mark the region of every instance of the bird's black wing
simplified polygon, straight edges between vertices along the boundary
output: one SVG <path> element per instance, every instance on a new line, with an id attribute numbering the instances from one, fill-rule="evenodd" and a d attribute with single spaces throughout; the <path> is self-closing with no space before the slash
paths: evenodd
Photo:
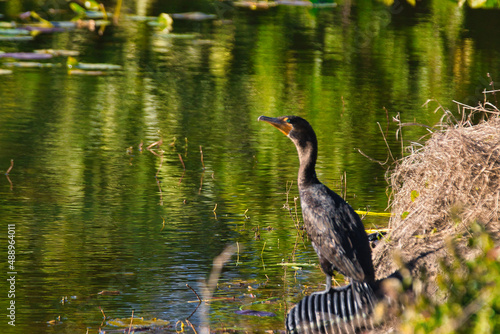
<path id="1" fill-rule="evenodd" d="M 319 256 L 330 262 L 343 275 L 361 282 L 374 279 L 374 272 L 371 257 L 371 251 L 364 227 L 359 217 L 350 206 L 338 195 L 322 184 L 316 184 L 301 190 L 301 204 L 305 227 Z"/>

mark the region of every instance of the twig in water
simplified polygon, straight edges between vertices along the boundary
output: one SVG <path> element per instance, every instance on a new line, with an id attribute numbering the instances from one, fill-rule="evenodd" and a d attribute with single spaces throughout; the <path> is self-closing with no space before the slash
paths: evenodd
<path id="1" fill-rule="evenodd" d="M 200 180 L 200 185 L 199 189 L 198 194 L 201 194 L 202 187 L 203 185 L 204 175 L 204 171 L 203 169 Z"/>
<path id="2" fill-rule="evenodd" d="M 294 197 L 294 201 L 295 219 L 294 218 L 295 225 L 297 230 L 300 230 L 300 222 L 298 214 L 298 209 L 297 211 L 298 206 L 297 205 L 297 199 L 298 201 L 299 197 Z"/>
<path id="3" fill-rule="evenodd" d="M 490 83 L 489 84 L 492 88 L 491 92 L 492 92 L 495 99 L 495 105 L 498 105 L 498 101 L 495 93 L 496 91 L 494 86 L 494 82 L 490 74 L 491 73 L 487 73 L 488 78 L 490 79 Z M 485 103 L 487 102 L 486 100 Z"/>
<path id="4" fill-rule="evenodd" d="M 181 155 L 182 154 L 178 153 L 178 156 L 180 160 L 184 170 L 186 170 L 186 168 Z"/>
<path id="5" fill-rule="evenodd" d="M 98 306 L 103 316 L 103 319 L 100 325 L 100 327 L 103 327 L 107 317 L 106 316 L 103 310 L 100 306 Z"/>
<path id="6" fill-rule="evenodd" d="M 163 221 L 161 230 L 159 231 L 162 232 L 165 227 L 165 221 L 164 217 L 161 217 Z"/>
<path id="7" fill-rule="evenodd" d="M 388 134 L 390 122 L 389 119 L 389 114 L 387 108 L 383 107 L 384 111 L 385 109 L 386 117 L 386 130 L 385 135 L 387 138 Z"/>
<path id="8" fill-rule="evenodd" d="M 203 290 L 203 300 L 210 300 L 215 290 L 221 272 L 224 265 L 231 257 L 235 251 L 235 244 L 226 247 L 224 251 L 218 256 L 214 259 L 213 263 L 213 267 L 209 277 L 208 282 L 202 283 Z M 209 334 L 210 332 L 209 324 L 208 319 L 208 307 L 206 303 L 202 303 L 201 313 L 200 317 L 202 324 L 200 333 L 205 334 Z"/>
<path id="9" fill-rule="evenodd" d="M 161 150 L 159 155 L 157 154 L 160 158 L 160 163 L 156 174 L 155 175 L 156 178 L 158 178 L 158 175 L 161 170 L 163 161 L 163 155 L 164 151 L 162 150 Z"/>
<path id="10" fill-rule="evenodd" d="M 342 118 L 344 114 L 345 110 L 345 101 L 342 95 L 341 97 L 342 105 L 342 109 L 340 117 Z"/>
<path id="11" fill-rule="evenodd" d="M 361 149 L 357 148 L 358 152 L 366 158 L 373 162 L 375 162 L 381 165 L 382 166 L 386 165 L 389 159 L 389 155 L 387 156 L 386 161 L 383 162 L 379 160 L 377 160 L 371 157 L 364 153 Z"/>
<path id="12" fill-rule="evenodd" d="M 133 322 L 134 310 L 132 310 L 131 320 L 130 323 L 129 327 L 128 334 L 130 334 Z"/>
<path id="13" fill-rule="evenodd" d="M 161 186 L 161 182 L 157 177 L 156 180 L 159 190 L 160 196 L 160 205 L 163 205 L 163 199 Z"/>
<path id="14" fill-rule="evenodd" d="M 187 319 L 185 319 L 185 320 L 190 327 L 191 327 L 195 334 L 197 334 L 197 332 L 192 323 Z"/>
<path id="15" fill-rule="evenodd" d="M 108 19 L 108 17 L 107 12 L 104 6 L 104 4 L 100 3 L 99 4 L 99 8 L 100 10 L 103 14 L 103 18 L 106 22 Z M 105 24 L 101 25 L 98 31 L 98 35 L 101 36 L 103 36 L 106 26 Z"/>
<path id="16" fill-rule="evenodd" d="M 8 175 L 6 175 L 6 177 L 10 185 L 10 190 L 13 190 L 13 184 Z"/>
<path id="17" fill-rule="evenodd" d="M 388 152 L 393 161 L 393 162 L 397 162 L 396 161 L 393 156 L 389 145 L 385 136 L 383 136 L 384 141 L 386 145 L 387 149 L 388 147 Z M 377 123 L 382 134 L 383 135 L 383 131 L 379 122 L 377 122 Z"/>
<path id="18" fill-rule="evenodd" d="M 347 197 L 347 175 L 345 170 L 342 176 L 341 174 L 341 198 L 342 196 L 345 200 Z"/>
<path id="19" fill-rule="evenodd" d="M 12 169 L 14 165 L 14 160 L 12 159 L 11 159 L 10 163 L 11 162 L 10 166 L 5 173 L 5 175 L 9 175 L 9 174 Z"/>
<path id="20" fill-rule="evenodd" d="M 181 177 L 179 181 L 179 185 L 181 183 L 185 174 L 186 168 L 181 155 L 182 154 L 178 153 L 178 156 L 180 160 L 183 167 L 183 175 L 182 173 Z"/>
<path id="21" fill-rule="evenodd" d="M 147 150 L 150 150 L 151 152 L 151 148 L 154 146 L 158 146 L 159 147 L 163 144 L 163 140 L 161 137 L 160 140 L 159 140 L 155 142 L 154 142 L 148 146 L 147 145 Z"/>
<path id="22" fill-rule="evenodd" d="M 113 16 L 113 23 L 114 25 L 118 25 L 120 13 L 121 10 L 122 0 L 118 0 L 117 2 Z"/>
<path id="23" fill-rule="evenodd" d="M 200 144 L 200 148 L 201 160 L 203 170 L 205 170 L 204 160 L 203 159 L 203 154 L 202 147 Z"/>
<path id="24" fill-rule="evenodd" d="M 266 267 L 264 262 L 263 255 L 263 254 L 267 241 L 265 241 L 261 252 L 261 256 L 262 264 L 265 271 L 265 267 Z"/>
<path id="25" fill-rule="evenodd" d="M 104 321 L 106 318 L 107 318 L 103 310 L 100 306 L 98 306 L 103 316 Z"/>
<path id="26" fill-rule="evenodd" d="M 198 299 L 201 304 L 202 300 L 195 290 L 188 284 L 186 282 L 186 286 L 190 289 L 191 289 Z M 188 318 L 189 320 L 189 317 Z"/>
<path id="27" fill-rule="evenodd" d="M 237 254 L 236 266 L 238 266 L 240 262 L 239 261 L 239 255 L 240 251 L 239 242 L 237 241 L 236 240 Z"/>

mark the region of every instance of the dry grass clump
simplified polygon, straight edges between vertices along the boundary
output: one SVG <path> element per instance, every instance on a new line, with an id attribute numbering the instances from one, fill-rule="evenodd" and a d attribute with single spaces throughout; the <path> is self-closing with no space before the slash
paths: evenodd
<path id="1" fill-rule="evenodd" d="M 390 221 L 391 232 L 385 242 L 380 242 L 373 254 L 377 277 L 384 277 L 399 268 L 394 262 L 394 253 L 399 254 L 415 277 L 421 268 L 425 268 L 428 280 L 434 280 L 439 267 L 439 259 L 447 257 L 446 239 L 468 235 L 468 224 L 474 221 L 481 223 L 498 238 L 500 225 L 500 112 L 496 107 L 488 103 L 476 108 L 462 106 L 462 112 L 469 115 L 469 121 L 465 120 L 452 122 L 448 120 L 445 124 L 441 124 L 441 130 L 434 132 L 429 140 L 421 147 L 414 146 L 412 154 L 402 159 L 391 173 L 389 179 L 393 194 L 392 203 L 393 216 Z M 475 111 L 475 116 L 481 115 L 484 119 L 476 125 L 471 125 L 470 118 Z M 465 246 L 466 238 L 459 239 L 466 258 L 471 256 Z"/>

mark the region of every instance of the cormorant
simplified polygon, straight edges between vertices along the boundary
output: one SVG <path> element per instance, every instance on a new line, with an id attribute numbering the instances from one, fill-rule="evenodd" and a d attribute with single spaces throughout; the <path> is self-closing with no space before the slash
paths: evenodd
<path id="1" fill-rule="evenodd" d="M 338 195 L 319 181 L 316 175 L 315 168 L 317 157 L 317 140 L 314 130 L 306 120 L 297 116 L 284 116 L 275 118 L 260 116 L 257 120 L 266 122 L 274 126 L 291 139 L 297 148 L 300 164 L 298 175 L 298 183 L 304 226 L 318 255 L 321 268 L 326 275 L 326 293 L 331 289 L 331 279 L 335 270 L 347 277 L 357 282 L 370 284 L 375 282 L 375 277 L 371 254 L 371 248 L 363 225 L 358 215 L 354 212 L 353 208 Z"/>

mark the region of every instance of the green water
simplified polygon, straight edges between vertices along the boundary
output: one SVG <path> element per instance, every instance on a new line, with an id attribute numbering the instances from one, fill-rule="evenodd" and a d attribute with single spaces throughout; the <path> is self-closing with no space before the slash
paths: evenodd
<path id="1" fill-rule="evenodd" d="M 195 311 L 197 297 L 186 284 L 201 294 L 201 281 L 209 277 L 214 259 L 229 245 L 237 243 L 237 249 L 222 271 L 215 296 L 231 299 L 210 303 L 209 319 L 212 329 L 239 328 L 249 331 L 283 329 L 284 312 L 306 293 L 323 289 L 324 278 L 317 267 L 282 267 L 280 262 L 317 263 L 311 244 L 298 238 L 293 217 L 297 190 L 295 183 L 298 161 L 293 144 L 277 130 L 256 120 L 258 116 L 299 115 L 308 119 L 317 132 L 319 142 L 318 177 L 346 198 L 355 209 L 383 212 L 387 206 L 385 168 L 361 155 L 359 149 L 376 160 L 385 161 L 388 155 L 383 132 L 395 158 L 401 157 L 401 139 L 391 118 L 434 125 L 442 116 L 438 103 L 456 112 L 455 100 L 473 105 L 483 100 L 482 90 L 495 88 L 489 83 L 500 77 L 499 11 L 459 8 L 455 2 L 421 1 L 416 8 L 401 5 L 390 8 L 373 1 L 340 2 L 336 8 L 320 9 L 281 6 L 265 11 L 240 10 L 220 1 L 124 2 L 120 26 L 106 28 L 102 36 L 84 29 L 41 35 L 29 42 L 0 42 L 0 51 L 15 52 L 43 49 L 66 49 L 80 51 L 79 62 L 119 64 L 123 69 L 102 76 L 68 75 L 64 57 L 43 61 L 59 65 L 51 68 L 12 68 L 13 74 L 0 75 L 0 205 L 2 276 L 0 294 L 7 297 L 9 270 L 7 246 L 9 224 L 15 224 L 15 298 L 1 298 L 1 333 L 97 333 L 104 326 L 102 309 L 107 318 L 141 317 L 168 320 L 174 326 Z M 193 21 L 174 20 L 174 35 L 163 35 L 145 22 L 132 21 L 125 14 L 152 15 L 199 10 L 217 15 L 217 20 Z M 6 15 L 32 9 L 45 12 L 55 4 L 12 1 L 0 4 L 0 12 Z M 234 314 L 240 308 L 274 312 L 277 317 L 259 318 Z M 404 128 L 402 141 L 405 145 L 425 134 L 425 128 Z M 8 325 L 8 301 L 16 300 L 15 327 Z M 370 216 L 365 218 L 366 227 L 384 226 L 388 219 Z M 188 320 L 199 330 L 204 318 L 199 309 Z M 161 139 L 163 143 L 149 151 L 145 147 Z M 119 291 L 120 295 L 98 295 L 102 291 Z M 14 166 L 8 176 L 3 175 L 14 159 Z M 6 59 L 0 61 L 0 68 L 7 69 Z M 50 19 L 68 19 L 63 13 Z M 422 106 L 429 98 L 438 101 Z"/>

